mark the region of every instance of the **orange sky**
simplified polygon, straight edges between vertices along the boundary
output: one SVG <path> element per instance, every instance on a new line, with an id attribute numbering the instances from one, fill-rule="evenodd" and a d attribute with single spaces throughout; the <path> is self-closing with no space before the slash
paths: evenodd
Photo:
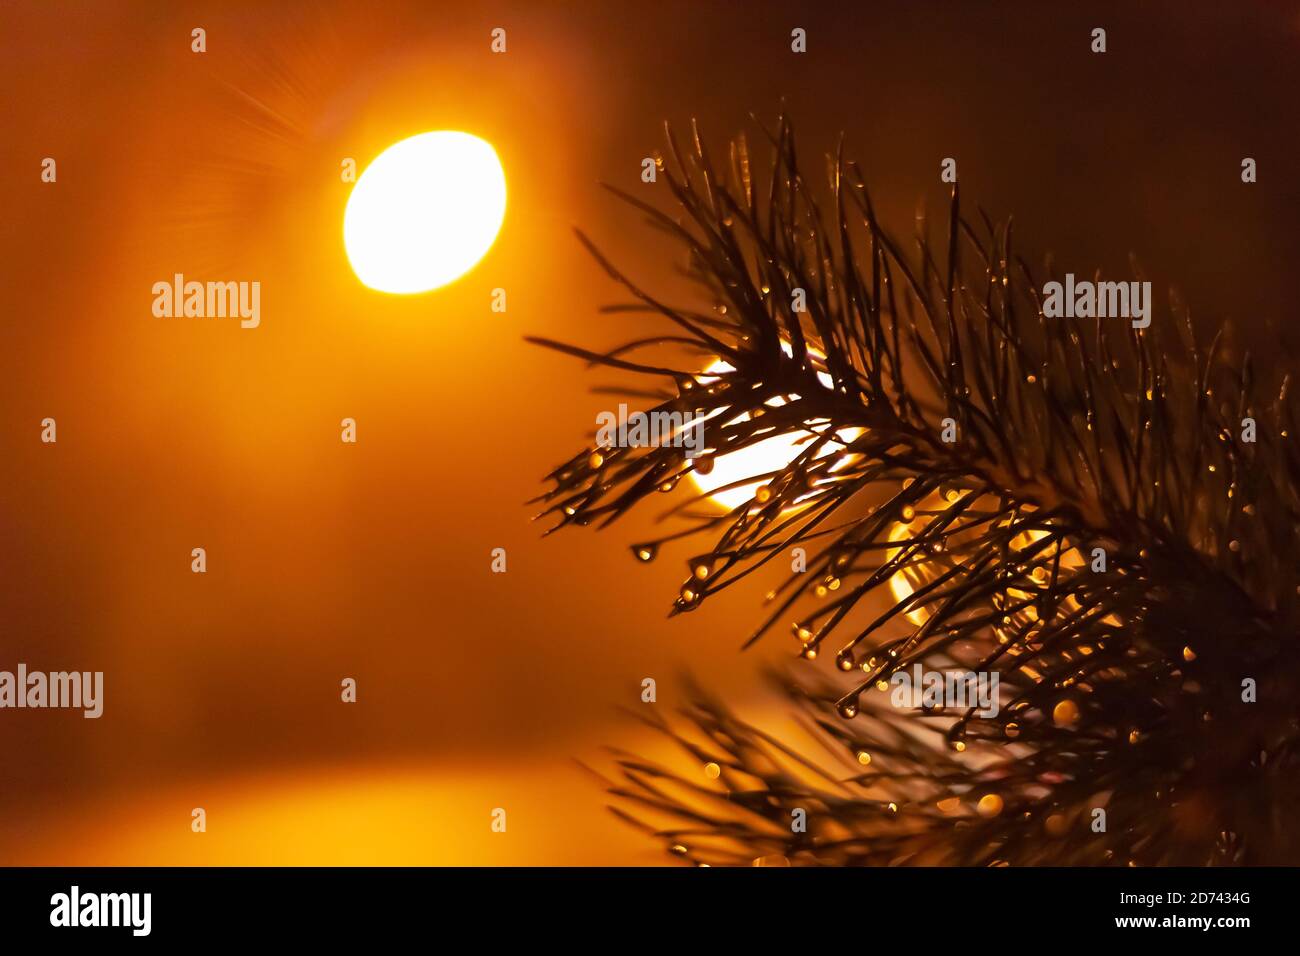
<path id="1" fill-rule="evenodd" d="M 90 722 L 71 712 L 0 711 L 0 863 L 636 863 L 662 859 L 603 812 L 601 794 L 569 761 L 644 740 L 612 708 L 637 705 L 641 678 L 656 676 L 664 709 L 681 700 L 676 678 L 687 665 L 737 702 L 754 698 L 758 665 L 793 650 L 780 632 L 756 652 L 737 653 L 757 614 L 761 583 L 686 618 L 664 619 L 691 548 L 641 566 L 627 552 L 658 512 L 649 509 L 615 530 L 541 538 L 526 506 L 546 472 L 580 446 L 604 400 L 586 389 L 611 380 L 521 342 L 527 332 L 603 347 L 637 336 L 635 323 L 595 311 L 620 295 L 571 236 L 577 224 L 645 285 L 687 293 L 672 273 L 677 254 L 596 186 L 598 179 L 636 189 L 640 159 L 659 147 L 661 122 L 698 116 L 720 145 L 754 110 L 770 120 L 784 95 L 811 157 L 844 132 L 874 183 L 883 218 L 906 230 L 920 200 L 940 203 L 939 158 L 958 156 L 964 191 L 997 217 L 1013 211 L 1028 255 L 1120 270 L 1133 250 L 1157 282 L 1177 281 L 1195 313 L 1257 329 L 1293 318 L 1297 128 L 1260 89 L 1298 89 L 1300 21 L 1279 8 L 1226 18 L 1196 4 L 1102 7 L 1114 51 L 1103 61 L 1059 53 L 1090 19 L 1010 3 L 978 15 L 950 4 L 879 4 L 873 19 L 791 4 L 513 5 L 398 3 L 8 3 L 0 53 L 4 108 L 0 394 L 1 668 L 104 670 L 105 718 Z M 506 170 L 510 205 L 497 245 L 465 279 L 425 296 L 387 297 L 360 286 L 342 253 L 340 160 L 367 162 L 396 139 L 441 128 L 468 130 L 494 143 Z M 261 327 L 152 317 L 150 287 L 174 275 L 262 282 Z M 508 843 L 490 841 L 486 814 L 500 805 L 519 809 Z M 1241 155 L 1259 156 L 1259 188 L 1233 188 Z M 810 30 L 807 58 L 785 56 L 790 25 Z M 189 833 L 190 807 L 207 806 L 213 823 L 202 839 Z M 489 53 L 491 27 L 508 28 L 508 54 Z M 190 548 L 207 548 L 209 573 L 190 574 Z M 339 703 L 339 680 L 357 678 L 359 703 Z M 339 443 L 340 418 L 358 420 L 358 444 Z M 43 417 L 58 419 L 58 445 L 38 442 Z M 493 547 L 508 549 L 509 573 L 488 573 Z M 44 156 L 58 159 L 58 183 L 39 182 Z M 488 311 L 494 287 L 508 289 L 508 313 Z M 207 29 L 208 53 L 189 51 L 193 26 Z"/>

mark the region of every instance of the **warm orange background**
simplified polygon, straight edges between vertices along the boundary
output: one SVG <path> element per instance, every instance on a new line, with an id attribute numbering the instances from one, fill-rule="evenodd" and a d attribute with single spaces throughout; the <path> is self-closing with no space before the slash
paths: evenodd
<path id="1" fill-rule="evenodd" d="M 664 620 L 690 548 L 644 567 L 628 555 L 655 510 L 614 531 L 541 538 L 523 502 L 540 491 L 540 476 L 580 446 L 607 400 L 585 390 L 610 379 L 521 342 L 526 332 L 606 347 L 637 334 L 628 320 L 595 312 L 620 296 L 570 235 L 578 224 L 641 281 L 676 290 L 675 252 L 594 185 L 598 179 L 640 190 L 639 161 L 660 145 L 660 122 L 698 116 L 720 147 L 753 109 L 770 122 L 784 95 L 811 169 L 841 129 L 872 179 L 883 217 L 905 231 L 920 200 L 940 205 L 939 159 L 956 156 L 965 195 L 999 216 L 1015 211 L 1022 248 L 1036 261 L 1049 247 L 1065 269 L 1123 271 L 1131 250 L 1162 290 L 1174 281 L 1208 326 L 1232 317 L 1256 336 L 1272 323 L 1294 344 L 1297 183 L 1294 91 L 1300 88 L 1300 12 L 1294 4 L 1053 5 L 1008 3 L 778 4 L 84 3 L 8 2 L 3 15 L 0 258 L 0 668 L 105 670 L 105 717 L 89 722 L 75 712 L 0 710 L 0 863 L 638 863 L 662 861 L 655 847 L 605 814 L 602 794 L 569 758 L 598 760 L 601 745 L 649 746 L 613 707 L 637 705 L 641 678 L 658 678 L 661 709 L 678 703 L 684 664 L 741 704 L 754 698 L 758 663 L 791 651 L 780 633 L 756 653 L 736 653 L 757 613 L 757 590 L 735 595 L 688 618 Z M 425 296 L 381 296 L 356 282 L 342 253 L 343 157 L 365 164 L 394 140 L 439 127 L 471 131 L 497 146 L 510 186 L 506 223 L 494 249 L 466 279 Z M 232 320 L 154 319 L 150 287 L 173 276 L 262 282 L 262 327 L 244 331 Z M 1088 53 L 1088 30 L 1108 27 L 1110 53 Z M 1260 183 L 1240 184 L 1241 157 L 1259 159 Z M 789 54 L 791 27 L 808 29 L 809 54 Z M 491 548 L 508 549 L 509 573 L 489 574 Z M 342 417 L 358 419 L 359 444 L 338 441 Z M 190 548 L 208 549 L 209 573 L 190 573 Z M 358 679 L 359 703 L 338 701 L 343 676 Z M 58 445 L 38 441 L 43 417 L 58 419 Z M 489 53 L 489 31 L 507 28 L 508 54 Z M 58 184 L 39 182 L 42 157 L 58 159 Z M 489 290 L 507 288 L 509 312 L 489 312 Z M 507 807 L 508 834 L 491 834 L 488 814 Z M 208 833 L 189 832 L 193 806 L 208 810 Z M 208 53 L 190 53 L 192 27 L 207 29 Z"/>

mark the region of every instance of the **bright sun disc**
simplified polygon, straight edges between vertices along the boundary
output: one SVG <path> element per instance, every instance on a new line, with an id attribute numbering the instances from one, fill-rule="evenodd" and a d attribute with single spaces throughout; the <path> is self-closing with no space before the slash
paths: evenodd
<path id="1" fill-rule="evenodd" d="M 503 168 L 492 145 L 477 137 L 457 130 L 423 133 L 395 143 L 379 155 L 360 176 L 347 203 L 343 226 L 345 249 L 356 276 L 369 288 L 391 293 L 420 293 L 440 287 L 467 273 L 491 247 L 503 222 L 506 203 L 506 186 Z"/>
<path id="2" fill-rule="evenodd" d="M 724 510 L 729 511 L 752 500 L 764 481 L 744 482 L 749 478 L 781 471 L 808 449 L 814 436 L 810 432 L 777 435 L 716 457 L 711 471 L 705 474 L 692 470 L 691 477 L 698 489 Z M 845 444 L 832 440 L 825 443 L 814 457 L 819 458 L 843 451 L 846 444 L 861 434 L 861 429 L 852 428 L 836 434 Z M 735 370 L 730 364 L 717 359 L 704 371 L 702 382 L 714 381 L 719 374 Z M 831 376 L 823 371 L 817 371 L 817 378 L 828 390 L 834 386 Z M 777 406 L 785 403 L 785 399 L 773 398 L 767 404 Z M 782 343 L 782 350 L 788 355 L 792 354 L 789 343 Z M 810 351 L 814 358 L 822 359 L 821 353 Z M 738 420 L 749 420 L 749 414 L 742 414 Z M 724 487 L 737 483 L 736 487 Z"/>

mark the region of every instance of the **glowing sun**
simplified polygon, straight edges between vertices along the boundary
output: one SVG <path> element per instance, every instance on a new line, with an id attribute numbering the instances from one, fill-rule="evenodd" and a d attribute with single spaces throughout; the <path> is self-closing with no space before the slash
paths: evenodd
<path id="1" fill-rule="evenodd" d="M 782 470 L 807 450 L 812 441 L 812 434 L 779 434 L 716 457 L 711 470 L 704 474 L 694 470 L 690 475 L 697 488 L 723 509 L 729 511 L 754 499 L 765 480 L 760 477 Z M 848 443 L 861 434 L 861 429 L 852 428 L 836 434 L 844 442 L 828 441 L 816 452 L 815 458 L 842 452 Z M 702 382 L 713 381 L 717 375 L 734 370 L 728 362 L 717 360 L 705 370 Z M 829 390 L 834 386 L 831 376 L 823 371 L 817 371 L 818 381 Z M 768 406 L 785 405 L 785 398 L 769 399 Z M 792 351 L 787 343 L 782 343 L 782 349 L 788 356 Z M 809 349 L 815 360 L 824 358 L 820 353 Z M 744 480 L 759 475 L 761 480 L 750 482 Z M 747 421 L 750 415 L 742 414 L 738 420 Z M 740 482 L 735 487 L 725 487 Z"/>
<path id="2" fill-rule="evenodd" d="M 343 223 L 344 245 L 353 270 L 363 284 L 379 291 L 404 294 L 425 292 L 447 284 L 468 272 L 489 250 L 503 222 L 507 195 L 504 172 L 493 146 L 478 137 L 459 131 L 426 132 L 400 141 L 383 151 L 361 174 L 348 200 Z"/>

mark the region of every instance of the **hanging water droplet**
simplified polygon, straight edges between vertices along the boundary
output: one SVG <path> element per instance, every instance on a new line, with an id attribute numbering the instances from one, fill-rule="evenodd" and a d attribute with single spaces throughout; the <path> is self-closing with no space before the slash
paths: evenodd
<path id="1" fill-rule="evenodd" d="M 1057 703 L 1053 711 L 1053 721 L 1059 727 L 1065 727 L 1072 726 L 1078 719 L 1080 714 L 1078 706 L 1073 700 L 1066 698 Z"/>
<path id="2" fill-rule="evenodd" d="M 1018 737 L 1020 733 L 1020 729 L 1018 724 L 1014 722 L 1008 722 L 1004 728 L 1004 733 L 1007 738 L 1014 739 Z"/>
<path id="3" fill-rule="evenodd" d="M 991 818 L 1000 814 L 1004 807 L 1004 802 L 1002 797 L 997 794 L 986 794 L 978 801 L 977 810 L 980 816 L 987 818 Z"/>
<path id="4" fill-rule="evenodd" d="M 845 719 L 851 719 L 857 716 L 858 712 L 858 706 L 856 700 L 851 701 L 842 701 L 837 706 L 837 711 L 840 716 Z"/>
<path id="5" fill-rule="evenodd" d="M 860 764 L 864 766 L 870 765 L 872 758 L 870 754 L 865 751 L 859 751 L 857 755 L 857 759 Z"/>
<path id="6" fill-rule="evenodd" d="M 771 500 L 773 492 L 769 486 L 763 485 L 758 488 L 754 494 L 755 500 L 760 503 L 766 503 Z"/>
<path id="7" fill-rule="evenodd" d="M 654 560 L 658 552 L 658 544 L 639 544 L 633 545 L 632 550 L 636 558 L 646 563 Z"/>
<path id="8" fill-rule="evenodd" d="M 598 452 L 594 452 L 589 456 L 588 465 L 593 470 L 598 469 L 603 465 L 605 460 L 603 455 Z"/>
<path id="9" fill-rule="evenodd" d="M 846 672 L 852 670 L 855 665 L 855 658 L 850 649 L 844 649 L 837 654 L 836 660 L 836 664 L 839 669 Z"/>
<path id="10" fill-rule="evenodd" d="M 902 507 L 900 516 L 903 523 L 909 523 L 914 520 L 916 513 L 915 508 L 909 504 Z"/>

